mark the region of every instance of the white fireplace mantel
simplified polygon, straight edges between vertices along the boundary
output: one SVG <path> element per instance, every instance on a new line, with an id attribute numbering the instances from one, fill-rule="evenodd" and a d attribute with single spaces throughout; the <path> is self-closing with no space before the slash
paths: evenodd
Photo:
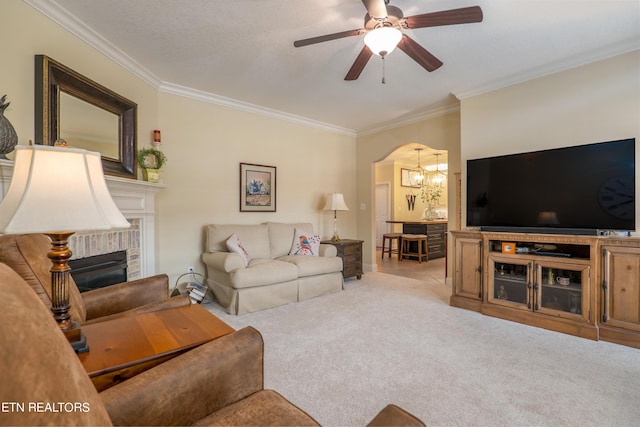
<path id="1" fill-rule="evenodd" d="M 156 220 L 155 195 L 167 185 L 107 175 L 106 182 L 114 201 L 124 216 L 129 220 L 137 219 L 140 223 L 140 265 L 142 278 L 156 273 L 155 252 L 155 226 Z M 10 183 L 13 171 L 13 161 L 7 160 L 0 160 L 0 199 L 4 198 Z"/>
<path id="2" fill-rule="evenodd" d="M 155 227 L 156 222 L 155 197 L 158 192 L 164 188 L 166 188 L 166 184 L 155 183 L 112 176 L 106 176 L 106 182 L 114 201 L 125 217 L 130 220 L 135 219 L 140 219 L 140 264 L 142 277 L 146 277 L 151 275 L 156 274 L 156 267 L 155 256 L 156 252 Z"/>

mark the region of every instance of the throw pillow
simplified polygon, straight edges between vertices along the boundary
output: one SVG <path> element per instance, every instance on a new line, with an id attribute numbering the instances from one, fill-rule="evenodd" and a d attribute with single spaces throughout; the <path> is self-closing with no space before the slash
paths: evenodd
<path id="1" fill-rule="evenodd" d="M 305 255 L 318 256 L 321 238 L 319 235 L 315 235 L 296 228 L 293 243 L 289 255 Z"/>
<path id="2" fill-rule="evenodd" d="M 250 260 L 250 257 L 247 252 L 242 245 L 237 235 L 234 233 L 227 239 L 226 243 L 227 247 L 230 252 L 236 253 L 241 256 L 243 260 L 246 268 Z"/>

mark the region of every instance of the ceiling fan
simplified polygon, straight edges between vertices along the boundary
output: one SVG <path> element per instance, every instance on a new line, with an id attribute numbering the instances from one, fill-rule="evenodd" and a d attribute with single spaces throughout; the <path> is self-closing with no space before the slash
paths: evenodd
<path id="1" fill-rule="evenodd" d="M 419 44 L 408 36 L 399 30 L 404 29 L 412 29 L 479 22 L 483 21 L 483 13 L 479 6 L 461 8 L 404 17 L 403 12 L 397 7 L 388 5 L 389 0 L 361 0 L 368 11 L 364 18 L 364 28 L 351 30 L 295 41 L 293 47 L 300 47 L 332 40 L 365 34 L 365 44 L 345 77 L 345 80 L 357 80 L 373 53 L 383 58 L 397 46 L 426 70 L 430 72 L 439 68 L 443 63 Z"/>

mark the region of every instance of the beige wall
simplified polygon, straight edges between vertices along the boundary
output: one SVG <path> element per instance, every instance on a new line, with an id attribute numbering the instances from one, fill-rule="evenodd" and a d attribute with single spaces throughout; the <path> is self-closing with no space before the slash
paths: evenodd
<path id="1" fill-rule="evenodd" d="M 342 192 L 350 212 L 338 212 L 338 224 L 341 238 L 355 238 L 355 138 L 307 127 L 161 92 L 159 105 L 163 148 L 169 160 L 162 174 L 168 187 L 157 196 L 159 212 L 160 271 L 174 274 L 182 272 L 187 266 L 195 265 L 197 271 L 204 271 L 199 260 L 203 246 L 203 225 L 211 223 L 258 223 L 267 221 L 290 222 L 310 222 L 323 237 L 330 238 L 333 233 L 333 213 L 322 211 L 327 193 Z M 239 212 L 239 162 L 277 166 L 277 211 L 273 213 Z"/>
<path id="2" fill-rule="evenodd" d="M 584 144 L 627 138 L 636 138 L 636 165 L 640 156 L 640 50 L 605 60 L 466 99 L 461 102 L 461 131 L 462 195 L 466 190 L 466 159 Z M 640 198 L 636 197 L 636 219 L 640 222 Z M 463 224 L 466 220 L 466 202 L 463 197 Z M 640 188 L 640 174 L 636 174 L 636 193 Z"/>
<path id="3" fill-rule="evenodd" d="M 26 144 L 34 138 L 34 55 L 44 54 L 118 93 L 138 103 L 138 121 L 139 139 L 143 144 L 149 141 L 149 130 L 157 127 L 157 90 L 148 85 L 114 62 L 46 17 L 21 0 L 3 0 L 0 9 L 2 20 L 3 41 L 1 51 L 2 63 L 0 67 L 0 96 L 6 94 L 11 104 L 6 114 L 16 130 L 20 144 Z"/>
<path id="4" fill-rule="evenodd" d="M 365 270 L 375 270 L 374 165 L 403 144 L 419 144 L 448 151 L 449 175 L 462 170 L 468 158 L 640 136 L 639 52 L 635 52 L 463 100 L 460 110 L 401 127 L 353 137 L 160 92 L 20 0 L 2 0 L 4 42 L 0 70 L 1 94 L 7 93 L 11 105 L 6 114 L 16 129 L 20 143 L 25 144 L 34 136 L 34 54 L 45 54 L 138 103 L 138 146 L 148 145 L 152 129 L 162 129 L 164 149 L 170 159 L 163 174 L 167 188 L 158 195 L 158 271 L 167 272 L 173 280 L 190 264 L 201 272 L 202 226 L 212 222 L 255 223 L 265 221 L 311 221 L 325 238 L 332 234 L 332 216 L 320 211 L 323 194 L 342 191 L 350 211 L 338 213 L 341 236 L 363 239 Z M 278 209 L 276 213 L 238 213 L 238 165 L 241 161 L 278 167 Z M 455 185 L 448 186 L 450 228 L 455 228 Z"/>
<path id="5" fill-rule="evenodd" d="M 415 123 L 358 137 L 356 158 L 357 162 L 357 196 L 358 200 L 357 225 L 357 234 L 359 239 L 364 240 L 363 249 L 363 259 L 365 271 L 377 271 L 375 252 L 375 205 L 374 201 L 375 163 L 384 159 L 397 148 L 407 144 L 420 144 L 438 150 L 448 150 L 448 159 L 449 175 L 460 170 L 460 117 L 457 111 L 420 121 Z M 455 203 L 450 203 L 448 207 L 449 211 L 450 227 L 455 227 Z M 455 195 L 450 192 L 455 191 L 455 186 L 449 184 L 447 197 L 449 201 L 455 201 Z M 414 214 L 423 212 L 425 206 L 418 200 Z M 399 186 L 394 188 L 394 193 L 402 193 Z M 401 196 L 396 198 L 396 202 L 400 203 Z"/>
<path id="6" fill-rule="evenodd" d="M 1 9 L 5 42 L 2 47 L 2 65 L 0 69 L 1 94 L 7 94 L 11 104 L 6 115 L 16 129 L 20 145 L 34 139 L 34 54 L 45 54 L 138 104 L 138 147 L 149 146 L 152 129 L 162 129 L 163 151 L 168 155 L 168 162 L 162 174 L 167 187 L 157 195 L 158 206 L 156 262 L 157 272 L 169 273 L 171 286 L 187 266 L 194 266 L 198 272 L 204 272 L 200 259 L 202 248 L 202 229 L 205 224 L 217 222 L 234 223 L 257 223 L 267 221 L 293 222 L 298 221 L 312 222 L 324 238 L 333 234 L 333 218 L 331 213 L 322 211 L 325 193 L 342 192 L 351 211 L 338 213 L 341 236 L 355 238 L 355 137 L 331 132 L 161 92 L 125 69 L 20 0 L 2 0 Z M 239 213 L 239 166 L 240 162 L 264 164 L 277 167 L 277 213 Z"/>

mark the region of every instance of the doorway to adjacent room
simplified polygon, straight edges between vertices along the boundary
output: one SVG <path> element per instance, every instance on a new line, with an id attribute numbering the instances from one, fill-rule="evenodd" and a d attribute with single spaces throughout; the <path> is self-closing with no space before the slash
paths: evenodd
<path id="1" fill-rule="evenodd" d="M 448 151 L 434 149 L 423 144 L 411 143 L 397 148 L 384 159 L 375 164 L 375 233 L 377 271 L 385 273 L 414 278 L 422 280 L 427 273 L 445 279 L 446 269 L 445 257 L 430 258 L 425 264 L 406 259 L 400 262 L 396 254 L 382 258 L 383 233 L 403 233 L 403 222 L 419 222 L 431 220 L 446 221 L 448 213 Z"/>

